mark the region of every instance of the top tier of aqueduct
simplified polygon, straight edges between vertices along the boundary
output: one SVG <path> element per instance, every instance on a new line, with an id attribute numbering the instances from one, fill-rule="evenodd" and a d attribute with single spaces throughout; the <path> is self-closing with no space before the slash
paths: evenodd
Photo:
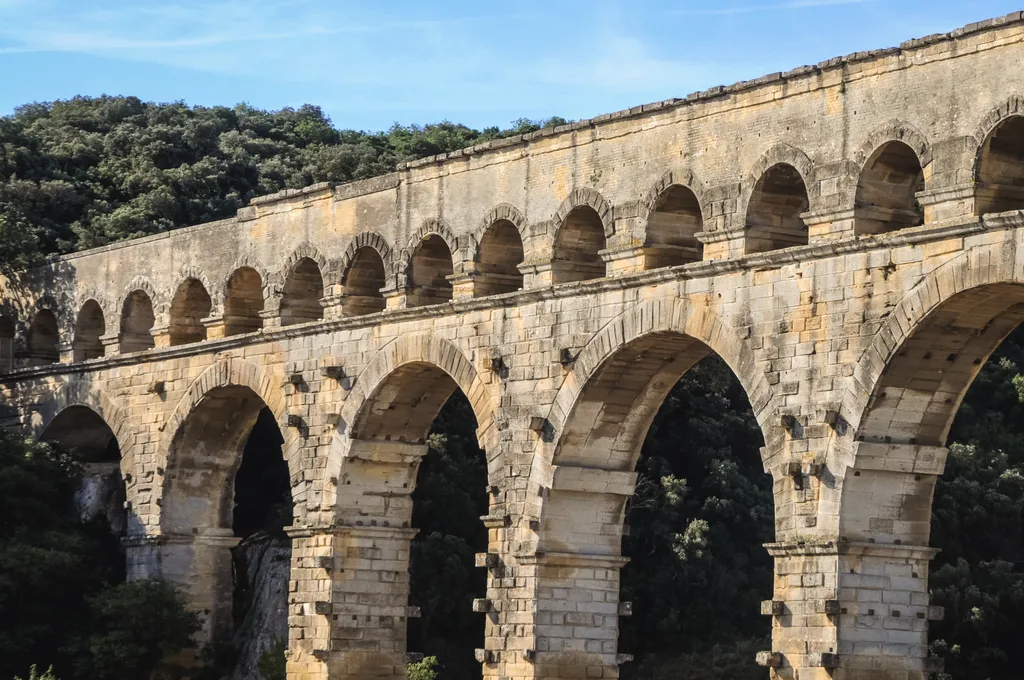
<path id="1" fill-rule="evenodd" d="M 293 267 L 304 258 L 316 263 L 323 281 L 323 306 L 346 295 L 345 283 L 360 246 L 374 248 L 382 260 L 387 308 L 440 302 L 679 265 L 676 276 L 700 276 L 728 266 L 754 266 L 767 251 L 838 242 L 884 231 L 1008 209 L 1021 192 L 1017 176 L 989 182 L 980 167 L 994 125 L 1019 108 L 1020 101 L 1003 87 L 1006 72 L 1024 66 L 1020 12 L 946 33 L 909 41 L 896 48 L 863 52 L 744 82 L 403 164 L 395 173 L 342 185 L 325 183 L 257 198 L 229 219 L 59 257 L 16 278 L 21 285 L 7 291 L 7 315 L 26 333 L 32 315 L 43 306 L 54 311 L 65 347 L 82 304 L 94 298 L 108 322 L 120 318 L 134 289 L 153 297 L 157 328 L 184 279 L 199 280 L 209 295 L 211 316 L 222 314 L 229 279 L 242 265 L 257 270 L 268 289 L 281 288 Z M 418 284 L 411 260 L 433 234 L 452 253 L 451 271 L 426 252 Z M 498 221 L 516 228 L 523 248 L 495 237 L 495 254 L 481 256 L 485 232 Z M 454 293 L 432 291 L 445 279 L 454 284 Z M 385 308 L 382 302 L 353 308 L 366 313 Z M 670 197 L 665 190 L 675 184 L 686 189 Z M 471 285 L 489 277 L 492 285 Z"/>

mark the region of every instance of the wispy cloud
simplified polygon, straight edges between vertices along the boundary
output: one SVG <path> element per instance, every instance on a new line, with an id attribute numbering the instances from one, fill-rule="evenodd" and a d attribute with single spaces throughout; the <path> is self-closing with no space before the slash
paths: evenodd
<path id="1" fill-rule="evenodd" d="M 846 5 L 856 5 L 874 3 L 879 0 L 792 0 L 787 2 L 774 3 L 759 5 L 752 5 L 699 9 L 685 9 L 674 10 L 670 13 L 677 16 L 722 16 L 748 14 L 762 12 L 828 7 Z"/>

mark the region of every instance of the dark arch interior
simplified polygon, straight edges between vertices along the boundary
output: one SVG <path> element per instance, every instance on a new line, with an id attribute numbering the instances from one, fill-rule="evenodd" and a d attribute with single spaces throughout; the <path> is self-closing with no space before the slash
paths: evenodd
<path id="1" fill-rule="evenodd" d="M 647 226 L 646 246 L 651 251 L 648 257 L 648 268 L 678 265 L 702 260 L 703 245 L 694 236 L 703 229 L 703 222 L 701 208 L 697 198 L 693 191 L 687 187 L 676 184 L 668 187 L 659 195 L 649 216 Z"/>
<path id="2" fill-rule="evenodd" d="M 56 415 L 40 436 L 40 440 L 52 444 L 71 455 L 82 467 L 82 479 L 75 497 L 75 512 L 84 520 L 100 520 L 106 523 L 112 535 L 122 537 L 127 529 L 128 518 L 125 503 L 126 498 L 125 483 L 120 470 L 121 451 L 114 433 L 106 422 L 98 413 L 86 406 L 76 405 L 65 408 Z"/>
<path id="3" fill-rule="evenodd" d="M 357 250 L 343 282 L 344 294 L 342 303 L 344 316 L 354 316 L 382 311 L 386 306 L 381 290 L 387 284 L 383 259 L 376 249 L 370 246 L 363 246 Z"/>
<path id="4" fill-rule="evenodd" d="M 605 263 L 599 253 L 606 248 L 604 225 L 597 211 L 586 204 L 575 208 L 568 214 L 558 229 L 555 240 L 552 267 L 552 281 L 556 284 L 604 277 L 606 273 Z"/>
<path id="5" fill-rule="evenodd" d="M 73 357 L 75 362 L 104 357 L 104 349 L 101 339 L 105 332 L 105 323 L 102 310 L 97 302 L 89 299 L 83 306 L 76 321 L 73 345 Z"/>
<path id="6" fill-rule="evenodd" d="M 998 213 L 1024 208 L 1024 116 L 1013 116 L 1003 121 L 992 131 L 979 152 L 977 171 L 976 202 L 976 214 Z"/>
<path id="7" fill-rule="evenodd" d="M 263 320 L 260 314 L 264 308 L 263 280 L 258 271 L 250 267 L 241 267 L 234 272 L 228 282 L 225 300 L 224 321 L 224 336 L 231 336 L 259 331 L 263 326 Z"/>
<path id="8" fill-rule="evenodd" d="M 855 203 L 856 233 L 861 234 L 873 234 L 924 224 L 923 211 L 915 195 L 924 189 L 924 175 L 918 155 L 904 142 L 890 141 L 878 148 L 865 163 L 859 179 Z"/>
<path id="9" fill-rule="evenodd" d="M 122 311 L 120 334 L 120 353 L 124 354 L 151 349 L 156 345 L 152 334 L 155 318 L 152 301 L 148 295 L 141 290 L 134 290 L 125 300 Z"/>
<path id="10" fill-rule="evenodd" d="M 37 312 L 29 328 L 27 342 L 27 349 L 25 360 L 26 366 L 37 366 L 55 363 L 60 360 L 59 345 L 59 331 L 56 317 L 52 311 L 44 309 Z"/>
<path id="11" fill-rule="evenodd" d="M 508 220 L 499 220 L 490 226 L 484 234 L 479 244 L 474 291 L 475 296 L 481 296 L 513 292 L 522 288 L 524 278 L 518 267 L 524 260 L 524 252 L 522 240 L 515 224 Z"/>
<path id="12" fill-rule="evenodd" d="M 179 285 L 171 304 L 169 333 L 171 346 L 203 341 L 207 338 L 207 330 L 202 320 L 210 316 L 212 309 L 211 297 L 201 282 L 193 278 L 189 278 Z"/>
<path id="13" fill-rule="evenodd" d="M 799 172 L 791 165 L 780 163 L 769 168 L 757 182 L 750 198 L 747 211 L 746 253 L 751 254 L 808 244 L 808 232 L 801 215 L 808 211 L 809 201 L 804 181 Z"/>
<path id="14" fill-rule="evenodd" d="M 454 271 L 451 251 L 443 238 L 437 234 L 430 234 L 419 243 L 410 262 L 408 272 L 408 307 L 445 303 L 452 299 L 452 284 L 448 277 L 452 276 Z"/>
<path id="15" fill-rule="evenodd" d="M 7 316 L 0 316 L 0 372 L 11 371 L 14 367 L 14 353 L 15 325 Z"/>
<path id="16" fill-rule="evenodd" d="M 287 326 L 319 320 L 323 318 L 323 308 L 320 300 L 324 297 L 324 282 L 319 266 L 315 261 L 309 258 L 302 258 L 291 271 L 284 285 L 280 311 L 281 325 Z"/>

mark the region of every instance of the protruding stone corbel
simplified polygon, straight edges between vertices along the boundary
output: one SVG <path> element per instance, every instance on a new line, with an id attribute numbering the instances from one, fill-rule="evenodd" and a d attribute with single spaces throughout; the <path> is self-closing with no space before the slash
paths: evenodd
<path id="1" fill-rule="evenodd" d="M 785 611 L 785 602 L 778 600 L 766 600 L 761 602 L 761 615 L 778 617 L 783 615 Z"/>
<path id="2" fill-rule="evenodd" d="M 496 553 L 475 553 L 475 566 L 478 567 L 490 569 L 494 569 L 500 566 L 500 556 Z"/>
<path id="3" fill-rule="evenodd" d="M 633 661 L 635 656 L 625 653 L 617 653 L 615 659 L 616 665 L 622 665 Z"/>
<path id="4" fill-rule="evenodd" d="M 475 613 L 488 613 L 493 611 L 493 604 L 491 600 L 486 598 L 475 598 L 472 602 L 472 611 Z"/>
<path id="5" fill-rule="evenodd" d="M 632 616 L 633 612 L 633 603 L 630 601 L 620 601 L 618 604 L 618 616 L 623 617 L 628 617 Z"/>
<path id="6" fill-rule="evenodd" d="M 406 614 L 407 618 L 422 618 L 422 613 L 420 606 L 408 606 L 406 610 Z"/>
<path id="7" fill-rule="evenodd" d="M 756 653 L 755 661 L 759 666 L 771 668 L 778 668 L 782 666 L 782 654 L 778 652 L 766 651 L 761 651 Z"/>
<path id="8" fill-rule="evenodd" d="M 474 649 L 474 656 L 477 662 L 484 664 L 492 664 L 497 662 L 497 660 L 495 652 L 491 650 L 481 649 Z"/>

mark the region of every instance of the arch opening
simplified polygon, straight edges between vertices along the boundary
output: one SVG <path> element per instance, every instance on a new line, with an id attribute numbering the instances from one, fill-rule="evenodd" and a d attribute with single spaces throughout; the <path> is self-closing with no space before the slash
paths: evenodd
<path id="1" fill-rule="evenodd" d="M 255 332 L 264 328 L 261 313 L 264 309 L 264 287 L 262 278 L 258 271 L 250 267 L 240 267 L 232 273 L 227 285 L 224 303 L 224 333 L 226 337 Z"/>
<path id="2" fill-rule="evenodd" d="M 356 252 L 343 281 L 344 296 L 342 301 L 343 315 L 354 316 L 379 312 L 385 308 L 385 302 L 381 290 L 386 286 L 386 273 L 383 259 L 378 251 L 371 246 L 362 246 Z"/>
<path id="3" fill-rule="evenodd" d="M 74 511 L 81 520 L 86 522 L 99 519 L 105 522 L 112 536 L 121 537 L 126 534 L 128 519 L 125 503 L 126 497 L 125 482 L 120 470 L 121 450 L 115 434 L 103 418 L 95 410 L 83 405 L 72 405 L 58 412 L 40 435 L 39 440 L 55 445 L 69 455 L 82 466 L 81 480 L 74 497 Z"/>
<path id="4" fill-rule="evenodd" d="M 988 136 L 979 151 L 977 162 L 975 196 L 975 215 L 980 216 L 985 214 L 1005 212 L 1024 208 L 1024 116 L 1013 116 L 1001 122 Z"/>
<path id="5" fill-rule="evenodd" d="M 59 342 L 60 338 L 58 323 L 55 315 L 51 310 L 43 309 L 36 313 L 28 330 L 27 344 L 24 362 L 25 366 L 39 366 L 57 363 L 60 359 Z"/>
<path id="6" fill-rule="evenodd" d="M 454 379 L 437 365 L 423 360 L 400 365 L 385 378 L 361 407 L 351 427 L 339 490 L 339 523 L 401 528 L 376 538 L 374 545 L 399 558 L 398 575 L 386 595 L 385 606 L 418 606 L 422 615 L 372 633 L 387 640 L 383 648 L 398 663 L 403 663 L 405 649 L 438 657 L 444 676 L 468 680 L 481 677 L 481 667 L 473 652 L 484 643 L 486 615 L 472 612 L 472 599 L 484 597 L 487 575 L 475 567 L 475 553 L 487 551 L 488 534 L 479 518 L 488 512 L 486 459 L 476 440 L 477 415 Z M 390 499 L 385 506 L 373 500 L 386 491 Z M 359 583 L 348 584 L 358 593 Z M 366 576 L 376 583 L 376 574 Z"/>
<path id="7" fill-rule="evenodd" d="M 868 159 L 863 168 L 858 182 L 855 203 L 856 234 L 875 234 L 923 224 L 924 220 L 923 210 L 915 195 L 924 190 L 924 173 L 919 158 L 912 148 L 900 141 L 890 141 L 878 148 Z"/>
<path id="8" fill-rule="evenodd" d="M 703 255 L 703 245 L 695 236 L 703 230 L 703 220 L 701 208 L 696 194 L 686 186 L 675 184 L 666 188 L 659 195 L 648 218 L 646 240 L 646 246 L 650 249 L 655 249 L 654 257 L 649 257 L 648 268 L 671 266 L 700 261 Z"/>
<path id="9" fill-rule="evenodd" d="M 200 342 L 207 339 L 207 329 L 203 320 L 210 316 L 212 309 L 212 299 L 204 286 L 198 279 L 188 278 L 179 285 L 172 300 L 170 312 L 170 320 L 169 333 L 171 346 Z"/>
<path id="10" fill-rule="evenodd" d="M 499 220 L 490 225 L 484 234 L 479 245 L 474 283 L 474 297 L 513 292 L 523 288 L 523 276 L 518 267 L 524 260 L 524 249 L 519 231 L 511 220 Z"/>
<path id="11" fill-rule="evenodd" d="M 151 349 L 156 345 L 152 332 L 155 322 L 155 317 L 152 300 L 143 290 L 135 290 L 128 295 L 123 305 L 121 318 L 119 343 L 120 347 L 120 353 L 124 354 Z"/>
<path id="12" fill-rule="evenodd" d="M 273 638 L 286 641 L 291 544 L 283 529 L 292 524 L 293 504 L 289 470 L 283 454 L 284 440 L 274 416 L 261 398 L 248 387 L 229 385 L 215 388 L 206 394 L 181 425 L 171 441 L 161 507 L 161 531 L 171 538 L 164 549 L 164 577 L 188 588 L 191 608 L 206 613 L 199 639 L 204 644 L 232 650 L 221 669 L 238 677 L 254 677 L 264 646 Z"/>
<path id="13" fill-rule="evenodd" d="M 943 658 L 950 676 L 1009 677 L 1016 671 L 1011 661 L 1018 644 L 1014 632 L 1024 625 L 1024 614 L 1006 595 L 1024 583 L 1024 487 L 1018 480 L 1024 477 L 1024 407 L 1021 397 L 1024 378 L 1024 285 L 1003 283 L 971 288 L 950 296 L 921 319 L 890 357 L 875 385 L 856 431 L 857 447 L 852 470 L 843 481 L 840 524 L 843 539 L 887 545 L 932 546 L 938 554 L 901 563 L 912 565 L 915 579 L 904 583 L 891 597 L 945 607 L 945 617 L 920 631 L 918 645 Z M 982 630 L 975 627 L 978 620 L 988 621 Z"/>
<path id="14" fill-rule="evenodd" d="M 324 280 L 319 266 L 312 258 L 301 258 L 293 268 L 285 281 L 280 309 L 281 326 L 287 326 L 321 320 L 323 316 L 322 300 L 324 296 Z"/>
<path id="15" fill-rule="evenodd" d="M 84 304 L 79 312 L 76 322 L 73 344 L 73 360 L 77 362 L 104 357 L 104 347 L 100 338 L 106 333 L 103 311 L 95 300 L 89 300 Z"/>
<path id="16" fill-rule="evenodd" d="M 606 275 L 606 265 L 600 253 L 606 248 L 604 225 L 598 212 L 588 205 L 580 205 L 570 211 L 558 228 L 554 245 L 552 267 L 552 281 L 554 284 L 602 278 Z"/>
<path id="17" fill-rule="evenodd" d="M 408 278 L 408 307 L 446 303 L 452 300 L 452 283 L 450 279 L 454 273 L 452 254 L 445 240 L 439 234 L 429 234 L 418 244 L 409 263 Z"/>
<path id="18" fill-rule="evenodd" d="M 747 210 L 745 252 L 751 254 L 808 244 L 808 229 L 801 216 L 809 209 L 809 199 L 803 177 L 792 165 L 780 163 L 771 167 L 758 179 L 750 198 Z"/>
<path id="19" fill-rule="evenodd" d="M 0 315 L 0 372 L 8 372 L 14 369 L 15 348 L 15 339 L 16 331 L 15 324 L 6 316 Z"/>
<path id="20" fill-rule="evenodd" d="M 765 441 L 743 388 L 726 364 L 703 343 L 677 332 L 663 331 L 636 338 L 610 355 L 587 380 L 559 433 L 552 461 L 552 483 L 543 507 L 537 550 L 546 554 L 575 556 L 538 586 L 541 592 L 568 592 L 565 598 L 541 598 L 537 608 L 551 613 L 553 626 L 541 625 L 538 634 L 558 638 L 621 639 L 622 651 L 633 654 L 638 668 L 655 678 L 691 664 L 722 669 L 722 677 L 742 677 L 750 671 L 749 656 L 768 643 L 770 623 L 747 615 L 772 588 L 773 561 L 763 547 L 774 535 L 774 503 L 771 478 L 764 473 L 760 450 Z M 632 602 L 631 618 L 604 617 L 599 630 L 556 616 L 559 611 L 586 611 L 591 600 L 617 604 L 621 598 Z M 615 667 L 615 646 L 594 646 L 601 651 L 588 656 L 587 665 Z M 602 565 L 609 575 L 604 581 L 586 580 L 587 569 Z"/>

